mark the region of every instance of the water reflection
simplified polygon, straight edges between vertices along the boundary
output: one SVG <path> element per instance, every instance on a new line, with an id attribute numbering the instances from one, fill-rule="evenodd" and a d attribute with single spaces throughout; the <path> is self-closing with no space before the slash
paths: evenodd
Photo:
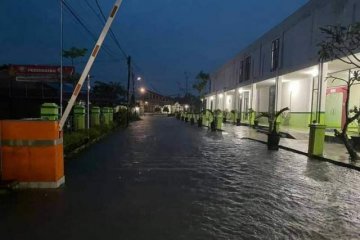
<path id="1" fill-rule="evenodd" d="M 67 186 L 57 194 L 48 191 L 21 193 L 0 199 L 1 220 L 0 229 L 1 233 L 11 233 L 12 239 L 22 239 L 24 235 L 34 234 L 34 228 L 28 226 L 28 222 L 41 227 L 41 236 L 50 236 L 54 239 L 66 239 L 69 235 L 76 239 L 91 238 L 100 234 L 102 239 L 111 239 L 117 236 L 122 239 L 300 239 L 359 239 L 360 219 L 360 174 L 356 171 L 309 159 L 304 156 L 281 150 L 277 152 L 269 152 L 263 144 L 241 139 L 232 134 L 225 134 L 221 132 L 210 132 L 170 118 L 149 117 L 132 125 L 130 129 L 122 131 L 100 142 L 74 160 L 67 162 L 66 168 Z M 60 228 L 62 235 L 54 236 L 51 230 Z M 48 197 L 43 197 L 44 192 L 48 193 Z"/>

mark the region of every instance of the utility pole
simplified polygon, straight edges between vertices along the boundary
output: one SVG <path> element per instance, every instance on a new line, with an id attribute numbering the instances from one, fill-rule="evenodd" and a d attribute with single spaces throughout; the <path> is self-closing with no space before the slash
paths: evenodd
<path id="1" fill-rule="evenodd" d="M 63 0 L 60 0 L 60 50 L 61 48 L 60 57 L 60 98 L 59 102 L 60 106 L 60 117 L 62 116 L 63 110 Z"/>
<path id="2" fill-rule="evenodd" d="M 128 56 L 127 60 L 128 70 L 128 75 L 127 92 L 127 111 L 126 126 L 129 126 L 130 108 L 130 100 L 129 96 L 130 90 L 131 71 L 131 56 Z"/>
<path id="3" fill-rule="evenodd" d="M 87 128 L 89 131 L 90 127 L 90 74 L 88 74 L 87 83 Z"/>
<path id="4" fill-rule="evenodd" d="M 132 100 L 135 107 L 136 104 L 135 89 L 135 75 L 133 71 L 132 74 L 132 96 L 131 100 Z"/>

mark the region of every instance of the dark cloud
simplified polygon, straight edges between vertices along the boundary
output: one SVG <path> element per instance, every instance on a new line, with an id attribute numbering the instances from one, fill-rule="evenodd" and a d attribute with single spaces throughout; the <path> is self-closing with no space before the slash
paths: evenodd
<path id="1" fill-rule="evenodd" d="M 215 69 L 265 32 L 288 16 L 308 1 L 306 0 L 256 0 L 250 1 L 242 0 L 124 0 L 113 28 L 123 48 L 132 55 L 136 63 L 140 67 L 149 86 L 167 94 L 179 92 L 176 82 L 184 82 L 184 70 L 194 75 L 200 70 L 211 71 Z M 59 64 L 60 38 L 59 20 L 60 14 L 60 0 L 0 0 L 0 40 L 1 46 L 0 63 Z M 112 56 L 102 51 L 92 70 L 93 74 L 97 80 L 126 82 L 126 66 L 123 57 L 112 40 L 108 35 L 106 44 Z M 64 41 L 65 49 L 73 46 L 84 47 L 92 49 L 94 40 L 73 20 L 69 13 L 65 11 L 64 29 L 65 27 Z M 87 25 L 97 36 L 102 28 L 99 19 L 88 6 L 85 0 L 67 0 Z M 113 0 L 99 0 L 106 14 L 110 11 Z M 90 5 L 97 11 L 95 0 L 87 0 Z M 81 70 L 83 64 L 79 63 L 77 67 Z"/>

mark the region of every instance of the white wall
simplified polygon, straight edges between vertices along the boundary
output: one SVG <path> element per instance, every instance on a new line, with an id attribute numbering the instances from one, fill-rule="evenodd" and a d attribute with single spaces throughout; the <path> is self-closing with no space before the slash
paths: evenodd
<path id="1" fill-rule="evenodd" d="M 310 112 L 311 110 L 311 104 L 312 90 L 311 92 L 312 84 L 311 86 L 312 81 L 309 77 L 308 79 L 292 80 L 289 82 L 283 83 L 282 88 L 282 102 L 281 106 L 282 108 L 286 107 L 290 107 L 291 112 Z M 291 104 L 290 101 L 290 96 L 291 98 Z"/>
<path id="2" fill-rule="evenodd" d="M 269 106 L 269 87 L 258 87 L 257 90 L 257 98 L 256 111 L 259 112 L 268 112 Z"/>

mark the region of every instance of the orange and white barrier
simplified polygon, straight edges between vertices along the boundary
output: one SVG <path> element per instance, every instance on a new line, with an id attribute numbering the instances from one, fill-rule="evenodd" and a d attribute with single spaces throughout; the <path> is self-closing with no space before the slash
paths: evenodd
<path id="1" fill-rule="evenodd" d="M 57 121 L 2 120 L 0 123 L 0 139 L 1 137 L 0 155 L 2 180 L 14 180 L 19 182 L 19 187 L 32 188 L 56 188 L 60 186 L 65 182 L 64 171 L 63 148 L 63 140 L 61 132 L 59 132 L 59 126 Z"/>

